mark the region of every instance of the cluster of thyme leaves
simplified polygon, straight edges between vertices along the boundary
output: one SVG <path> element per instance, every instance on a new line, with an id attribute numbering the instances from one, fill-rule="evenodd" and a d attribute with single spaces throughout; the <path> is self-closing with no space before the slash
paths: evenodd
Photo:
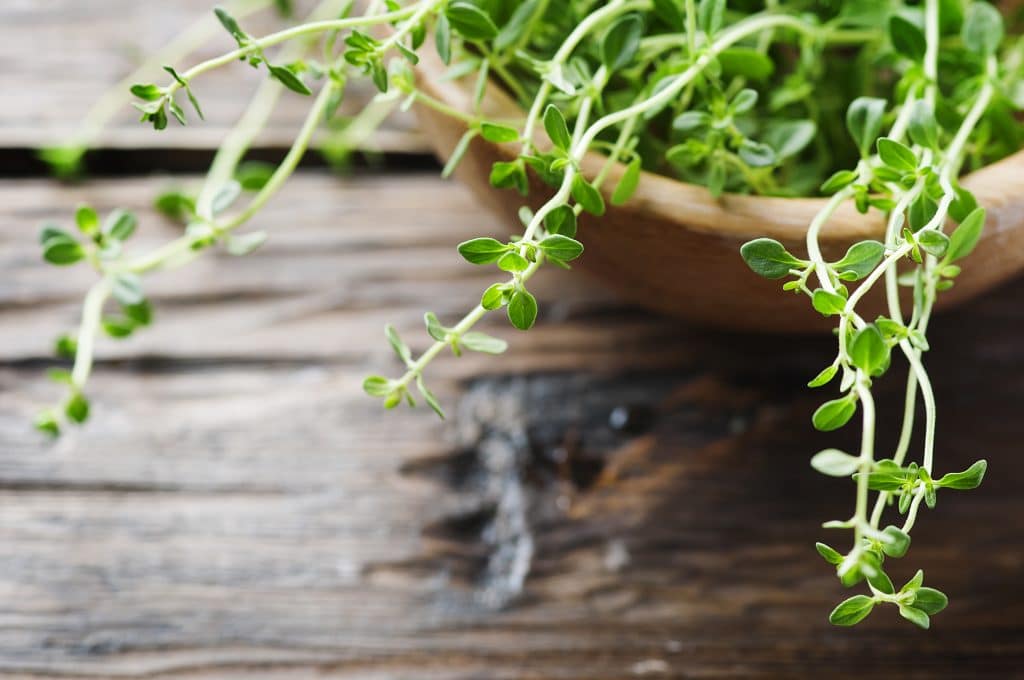
<path id="1" fill-rule="evenodd" d="M 845 554 L 819 543 L 819 551 L 847 586 L 866 580 L 872 593 L 849 598 L 832 613 L 833 624 L 856 624 L 879 602 L 895 602 L 904 616 L 922 626 L 947 602 L 939 591 L 923 586 L 921 572 L 897 592 L 882 566 L 884 558 L 904 555 L 921 502 L 932 508 L 939 488 L 972 488 L 980 483 L 986 463 L 935 479 L 932 474 L 935 422 L 934 398 L 921 359 L 934 297 L 952 283 L 980 233 L 985 214 L 956 182 L 960 172 L 1016 151 L 1024 141 L 1013 114 L 1022 104 L 1020 83 L 1024 47 L 1018 39 L 1003 41 L 1003 19 L 991 5 L 963 0 L 742 1 L 706 0 L 462 0 L 372 1 L 358 14 L 348 0 L 323 0 L 307 18 L 279 32 L 257 38 L 245 30 L 243 18 L 271 3 L 287 16 L 295 12 L 288 1 L 242 0 L 214 14 L 236 47 L 186 70 L 162 64 L 182 58 L 207 37 L 203 26 L 157 55 L 167 80 L 130 84 L 143 121 L 159 129 L 203 115 L 194 85 L 207 72 L 240 60 L 268 77 L 217 155 L 197 196 L 172 191 L 157 198 L 157 209 L 186 225 L 182 236 L 149 253 L 128 254 L 122 244 L 135 232 L 136 218 L 121 209 L 102 219 L 86 205 L 76 213 L 77 234 L 49 224 L 40 235 L 45 260 L 60 266 L 87 261 L 100 275 L 87 295 L 78 332 L 57 339 L 57 352 L 74 363 L 52 375 L 67 387 L 64 400 L 38 417 L 38 428 L 56 435 L 67 422 L 85 421 L 90 407 L 85 395 L 97 333 L 124 338 L 150 323 L 154 313 L 144 294 L 142 275 L 184 265 L 218 245 L 240 256 L 262 245 L 265 233 L 237 233 L 283 185 L 323 125 L 338 130 L 321 149 L 338 158 L 397 106 L 428 106 L 462 121 L 467 129 L 444 170 L 448 176 L 476 137 L 520 148 L 516 159 L 494 164 L 489 180 L 496 187 L 528 193 L 531 173 L 553 189 L 539 209 L 521 208 L 519 233 L 506 240 L 480 236 L 457 246 L 470 264 L 495 266 L 507 277 L 484 290 L 478 306 L 449 327 L 429 311 L 424 322 L 432 342 L 418 357 L 389 325 L 385 335 L 406 369 L 399 378 L 369 377 L 363 388 L 390 408 L 420 396 L 443 417 L 442 407 L 424 383 L 424 370 L 445 348 L 500 354 L 508 343 L 471 329 L 487 312 L 504 308 L 511 325 L 523 331 L 533 326 L 539 311 L 527 283 L 544 262 L 566 267 L 584 251 L 575 234 L 580 213 L 604 214 L 607 171 L 619 161 L 627 168 L 610 195 L 613 205 L 628 202 L 644 169 L 704 184 L 716 196 L 725 191 L 790 196 L 824 193 L 833 196 L 808 229 L 806 260 L 791 254 L 778 242 L 761 238 L 743 246 L 742 255 L 754 271 L 770 278 L 794 277 L 783 288 L 810 296 L 814 309 L 837 319 L 839 350 L 835 361 L 810 383 L 820 387 L 840 373 L 844 396 L 826 403 L 813 415 L 816 428 L 836 429 L 863 411 L 863 443 L 859 456 L 828 449 L 812 459 L 817 470 L 857 481 L 857 505 L 853 518 L 825 525 L 854 529 L 853 547 Z M 896 347 L 910 363 L 903 434 L 893 457 L 875 462 L 871 380 L 883 374 Z M 283 90 L 314 101 L 286 159 L 275 167 L 241 162 Z M 823 261 L 817 237 L 837 207 L 846 201 L 888 214 L 886 241 L 858 243 L 838 262 Z M 447 77 L 475 80 L 474 110 L 456 111 L 418 88 L 412 71 L 424 50 L 433 50 L 449 68 Z M 113 106 L 105 98 L 73 144 L 43 152 L 58 173 L 71 174 Z M 523 105 L 519 120 L 492 120 L 480 110 L 488 87 L 500 87 Z M 338 115 L 349 80 L 366 78 L 380 94 L 351 120 Z M 868 323 L 856 313 L 858 300 L 884 277 L 890 315 Z M 922 463 L 906 463 L 918 391 L 926 405 L 925 448 Z M 590 150 L 605 153 L 606 164 L 594 178 L 580 173 L 581 158 Z M 913 286 L 914 307 L 909 321 L 900 309 L 899 285 Z M 894 502 L 907 517 L 901 526 L 880 524 L 885 509 Z M 948 238 L 942 230 L 949 218 L 961 224 Z M 870 517 L 866 509 L 871 490 L 880 492 Z M 107 312 L 112 297 L 120 311 Z M 862 281 L 852 293 L 845 284 Z"/>

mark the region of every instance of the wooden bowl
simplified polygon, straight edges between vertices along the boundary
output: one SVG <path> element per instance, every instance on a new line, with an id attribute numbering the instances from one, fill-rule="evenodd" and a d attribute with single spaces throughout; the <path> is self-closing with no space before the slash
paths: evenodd
<path id="1" fill-rule="evenodd" d="M 635 195 L 625 206 L 612 206 L 608 199 L 625 167 L 620 164 L 612 170 L 602 188 L 608 208 L 604 217 L 581 215 L 579 237 L 587 250 L 577 263 L 627 299 L 664 313 L 714 327 L 765 332 L 803 332 L 830 329 L 834 324 L 813 310 L 806 296 L 780 291 L 781 281 L 768 281 L 752 273 L 738 254 L 741 244 L 756 237 L 775 238 L 800 257 L 806 253 L 804 238 L 808 224 L 826 201 L 816 198 L 785 198 L 727 195 L 715 200 L 705 188 L 644 171 Z M 949 307 L 983 293 L 1024 269 L 1024 151 L 964 177 L 963 182 L 989 212 L 984 234 L 952 289 L 939 295 L 938 307 Z M 553 191 L 532 176 L 530 195 L 525 199 L 513 190 L 492 188 L 488 178 L 494 161 L 515 159 L 520 147 L 516 144 L 494 144 L 476 137 L 455 173 L 484 204 L 500 216 L 491 233 L 504 236 L 518 224 L 517 211 L 524 202 L 535 210 Z M 826 259 L 839 259 L 852 242 L 868 238 L 883 240 L 884 226 L 880 213 L 859 214 L 851 205 L 844 205 L 824 228 L 820 239 Z M 417 68 L 421 89 L 450 106 L 469 113 L 472 109 L 472 83 L 442 79 L 445 66 L 427 50 Z M 422 105 L 417 111 L 421 125 L 440 158 L 447 158 L 466 129 L 463 123 Z M 495 86 L 483 102 L 484 112 L 498 118 L 522 117 L 522 110 Z M 862 303 L 865 319 L 884 312 L 883 286 L 878 285 Z M 593 178 L 605 159 L 592 151 L 582 160 L 583 173 Z"/>

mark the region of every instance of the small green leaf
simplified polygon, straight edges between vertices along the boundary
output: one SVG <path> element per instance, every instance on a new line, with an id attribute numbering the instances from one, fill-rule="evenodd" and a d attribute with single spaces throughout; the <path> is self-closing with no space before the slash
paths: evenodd
<path id="1" fill-rule="evenodd" d="M 548 136 L 556 148 L 566 151 L 571 147 L 571 137 L 564 117 L 559 109 L 553 104 L 549 104 L 546 109 L 543 116 L 543 123 Z"/>
<path id="2" fill-rule="evenodd" d="M 448 159 L 441 173 L 442 178 L 447 178 L 452 174 L 468 150 L 470 144 L 477 134 L 474 129 L 469 129 L 462 136 L 456 145 L 451 155 Z"/>
<path id="3" fill-rule="evenodd" d="M 948 604 L 948 599 L 946 595 L 940 591 L 936 589 L 928 587 L 919 587 L 916 591 L 916 595 L 913 603 L 913 607 L 922 611 L 928 615 L 934 615 L 945 609 Z"/>
<path id="4" fill-rule="evenodd" d="M 631 62 L 638 51 L 644 28 L 642 19 L 636 13 L 620 17 L 608 30 L 601 41 L 601 56 L 602 62 L 607 69 L 612 72 L 619 70 Z"/>
<path id="5" fill-rule="evenodd" d="M 605 212 L 605 205 L 604 200 L 601 194 L 594 185 L 589 182 L 580 174 L 573 175 L 571 189 L 571 193 L 574 200 L 582 206 L 584 210 L 596 216 L 602 216 Z"/>
<path id="6" fill-rule="evenodd" d="M 944 488 L 963 490 L 973 489 L 978 487 L 982 483 L 987 467 L 987 461 L 983 459 L 976 462 L 967 469 L 961 472 L 953 473 L 948 473 L 936 481 L 937 485 Z"/>
<path id="7" fill-rule="evenodd" d="M 139 303 L 126 305 L 122 304 L 122 310 L 128 319 L 137 326 L 147 326 L 152 322 L 153 312 L 151 305 L 147 300 L 143 300 Z"/>
<path id="8" fill-rule="evenodd" d="M 99 218 L 95 210 L 91 207 L 87 205 L 80 205 L 77 210 L 75 217 L 76 225 L 81 232 L 87 235 L 92 235 L 98 232 L 99 226 Z"/>
<path id="9" fill-rule="evenodd" d="M 881 592 L 889 595 L 894 594 L 895 589 L 890 578 L 885 572 L 879 568 L 874 570 L 874 573 L 866 577 L 870 585 L 875 589 Z"/>
<path id="10" fill-rule="evenodd" d="M 310 89 L 291 68 L 284 66 L 276 66 L 268 64 L 269 71 L 272 77 L 280 82 L 291 91 L 304 95 L 311 95 L 312 91 Z"/>
<path id="11" fill-rule="evenodd" d="M 884 137 L 877 140 L 877 149 L 880 159 L 889 167 L 901 172 L 914 172 L 917 168 L 917 158 L 913 151 L 908 147 L 897 141 L 887 137 Z"/>
<path id="12" fill-rule="evenodd" d="M 427 312 L 424 316 L 424 320 L 427 331 L 431 338 L 437 341 L 442 342 L 446 341 L 448 337 L 448 331 L 442 326 L 437 317 L 433 312 Z"/>
<path id="13" fill-rule="evenodd" d="M 882 550 L 887 556 L 895 558 L 900 558 L 904 556 L 909 549 L 911 542 L 911 537 L 896 526 L 890 525 L 885 528 L 882 533 L 886 537 L 881 543 Z"/>
<path id="14" fill-rule="evenodd" d="M 858 178 L 858 174 L 850 170 L 840 170 L 835 173 L 821 185 L 820 189 L 823 194 L 832 194 L 846 187 L 855 182 Z"/>
<path id="15" fill-rule="evenodd" d="M 394 351 L 403 362 L 408 366 L 412 361 L 412 356 L 410 348 L 400 338 L 396 330 L 392 325 L 388 324 L 385 328 L 385 334 L 388 341 Z"/>
<path id="16" fill-rule="evenodd" d="M 508 126 L 485 122 L 481 124 L 481 136 L 488 141 L 496 143 L 503 143 L 514 142 L 519 139 L 519 132 L 515 128 Z"/>
<path id="17" fill-rule="evenodd" d="M 38 414 L 34 421 L 34 425 L 35 429 L 51 437 L 57 437 L 60 433 L 60 426 L 57 416 L 51 411 L 45 411 Z"/>
<path id="18" fill-rule="evenodd" d="M 928 629 L 930 626 L 930 620 L 928 614 L 921 610 L 913 606 L 901 605 L 899 607 L 899 612 L 902 617 L 912 622 L 923 629 Z"/>
<path id="19" fill-rule="evenodd" d="M 513 161 L 498 161 L 493 164 L 489 179 L 490 184 L 497 188 L 515 188 L 520 194 L 525 196 L 528 192 L 528 181 L 523 160 L 518 158 Z"/>
<path id="20" fill-rule="evenodd" d="M 505 294 L 508 284 L 496 283 L 486 289 L 481 298 L 481 306 L 488 310 L 494 310 L 499 308 L 505 301 Z"/>
<path id="21" fill-rule="evenodd" d="M 43 258 L 48 262 L 55 265 L 62 266 L 73 264 L 83 258 L 85 254 L 84 250 L 78 242 L 68 238 L 58 237 L 50 237 L 43 245 Z"/>
<path id="22" fill-rule="evenodd" d="M 133 333 L 136 328 L 137 324 L 130 319 L 125 317 L 106 317 L 100 322 L 105 333 L 112 338 L 119 339 L 128 337 Z"/>
<path id="23" fill-rule="evenodd" d="M 832 364 L 824 369 L 813 379 L 808 383 L 807 387 L 814 388 L 823 386 L 832 380 L 838 371 L 838 364 Z"/>
<path id="24" fill-rule="evenodd" d="M 52 368 L 47 371 L 48 379 L 59 384 L 71 385 L 73 381 L 71 372 L 62 368 Z"/>
<path id="25" fill-rule="evenodd" d="M 829 564 L 838 565 L 843 561 L 843 556 L 838 552 L 829 546 L 818 541 L 815 545 L 817 551 Z"/>
<path id="26" fill-rule="evenodd" d="M 231 180 L 220 187 L 214 195 L 211 201 L 211 209 L 214 215 L 221 213 L 229 207 L 240 196 L 241 188 L 237 181 Z"/>
<path id="27" fill-rule="evenodd" d="M 848 477 L 858 470 L 860 465 L 859 458 L 834 448 L 830 448 L 821 451 L 811 458 L 811 466 L 820 473 L 835 477 Z"/>
<path id="28" fill-rule="evenodd" d="M 391 393 L 392 389 L 391 381 L 384 377 L 380 376 L 370 376 L 363 381 L 363 388 L 366 394 L 377 397 L 384 397 Z"/>
<path id="29" fill-rule="evenodd" d="M 930 223 L 935 216 L 938 210 L 938 205 L 931 197 L 924 193 L 922 193 L 912 202 L 907 214 L 907 222 L 912 232 L 918 232 Z"/>
<path id="30" fill-rule="evenodd" d="M 766 238 L 759 238 L 744 244 L 741 248 L 741 255 L 750 269 L 755 273 L 768 279 L 779 279 L 788 275 L 792 269 L 801 269 L 806 263 L 789 253 L 781 243 L 775 240 Z"/>
<path id="31" fill-rule="evenodd" d="M 79 392 L 74 392 L 65 404 L 64 409 L 65 416 L 71 421 L 77 423 L 81 423 L 88 419 L 90 407 L 89 403 L 85 396 Z"/>
<path id="32" fill-rule="evenodd" d="M 718 60 L 724 76 L 735 76 L 760 81 L 768 78 L 775 72 L 775 62 L 765 54 L 755 48 L 739 46 L 733 46 L 719 53 Z"/>
<path id="33" fill-rule="evenodd" d="M 559 234 L 571 238 L 575 237 L 577 230 L 577 218 L 574 210 L 567 205 L 563 204 L 550 211 L 544 218 L 544 223 L 546 231 L 550 234 Z"/>
<path id="34" fill-rule="evenodd" d="M 796 155 L 805 149 L 810 144 L 817 132 L 817 127 L 812 120 L 792 120 L 782 122 L 771 127 L 765 132 L 764 141 L 774 149 L 778 159 L 785 159 Z"/>
<path id="35" fill-rule="evenodd" d="M 729 103 L 729 108 L 732 113 L 737 115 L 749 112 L 756 104 L 758 99 L 758 95 L 757 91 L 746 87 L 738 92 Z"/>
<path id="36" fill-rule="evenodd" d="M 612 205 L 621 205 L 625 203 L 632 197 L 636 190 L 640 180 L 642 168 L 641 157 L 635 156 L 627 166 L 616 187 L 611 198 Z"/>
<path id="37" fill-rule="evenodd" d="M 698 7 L 698 24 L 701 29 L 711 37 L 720 30 L 723 24 L 726 5 L 726 0 L 700 0 Z"/>
<path id="38" fill-rule="evenodd" d="M 128 306 L 140 304 L 144 299 L 142 288 L 141 280 L 138 275 L 127 273 L 115 275 L 112 284 L 112 292 L 115 299 L 122 305 Z"/>
<path id="39" fill-rule="evenodd" d="M 944 262 L 950 263 L 966 257 L 973 251 L 979 240 L 985 223 L 986 213 L 983 208 L 977 208 L 970 212 L 967 216 L 950 235 L 950 242 L 944 258 Z"/>
<path id="40" fill-rule="evenodd" d="M 919 569 L 911 579 L 900 589 L 900 593 L 904 593 L 916 590 L 920 587 L 923 582 L 924 576 L 923 570 Z"/>
<path id="41" fill-rule="evenodd" d="M 865 595 L 856 595 L 839 604 L 832 612 L 829 617 L 829 620 L 832 624 L 840 626 L 851 626 L 857 624 L 869 615 L 873 608 L 875 603 L 874 599 Z"/>
<path id="42" fill-rule="evenodd" d="M 1004 34 L 1004 28 L 1002 16 L 996 8 L 985 2 L 972 2 L 967 9 L 966 16 L 961 31 L 961 36 L 965 47 L 970 51 L 984 58 L 993 55 L 1002 41 Z"/>
<path id="43" fill-rule="evenodd" d="M 437 53 L 445 65 L 449 65 L 451 61 L 451 26 L 446 16 L 442 14 L 439 16 L 435 25 L 435 45 Z"/>
<path id="44" fill-rule="evenodd" d="M 163 90 L 154 84 L 136 84 L 131 86 L 130 91 L 134 96 L 145 101 L 151 102 L 160 100 L 164 95 Z"/>
<path id="45" fill-rule="evenodd" d="M 54 341 L 54 350 L 57 356 L 64 358 L 73 358 L 77 352 L 77 340 L 73 337 L 67 334 L 62 334 Z"/>
<path id="46" fill-rule="evenodd" d="M 934 112 L 934 107 L 932 103 L 926 100 L 918 100 L 913 107 L 908 129 L 911 139 L 920 146 L 934 150 L 938 148 L 938 127 Z"/>
<path id="47" fill-rule="evenodd" d="M 264 188 L 276 171 L 276 167 L 274 164 L 260 161 L 248 161 L 239 165 L 235 172 L 234 177 L 244 191 L 258 191 Z"/>
<path id="48" fill-rule="evenodd" d="M 826 402 L 819 407 L 812 416 L 812 422 L 815 428 L 821 431 L 831 431 L 840 428 L 850 420 L 856 411 L 856 403 L 852 398 L 844 397 Z"/>
<path id="49" fill-rule="evenodd" d="M 847 110 L 846 123 L 848 129 L 862 156 L 867 156 L 881 129 L 882 121 L 887 105 L 887 101 L 883 99 L 870 97 L 859 97 L 852 102 Z"/>
<path id="50" fill-rule="evenodd" d="M 106 236 L 119 241 L 123 241 L 127 239 L 134 233 L 137 223 L 136 217 L 131 213 L 120 209 L 112 212 L 110 214 L 104 222 L 102 228 L 102 233 Z"/>
<path id="51" fill-rule="evenodd" d="M 154 206 L 157 211 L 169 218 L 178 221 L 185 222 L 192 218 L 195 212 L 195 202 L 193 198 L 179 191 L 168 191 L 159 195 L 154 202 Z"/>
<path id="52" fill-rule="evenodd" d="M 431 408 L 442 420 L 445 419 L 445 413 L 439 402 L 433 393 L 426 387 L 422 374 L 418 375 L 416 380 L 417 388 L 424 399 Z"/>
<path id="53" fill-rule="evenodd" d="M 227 11 L 220 7 L 215 7 L 214 12 L 221 25 L 241 44 L 246 40 L 248 36 L 240 27 L 237 22 Z"/>
<path id="54" fill-rule="evenodd" d="M 889 24 L 889 33 L 892 44 L 897 51 L 910 59 L 918 62 L 922 61 L 926 51 L 927 45 L 924 33 L 919 27 L 897 14 L 890 17 Z"/>
<path id="55" fill-rule="evenodd" d="M 509 272 L 521 272 L 529 267 L 529 261 L 524 257 L 515 251 L 508 251 L 497 260 L 497 266 L 504 271 Z"/>
<path id="56" fill-rule="evenodd" d="M 819 288 L 814 291 L 812 297 L 812 307 L 824 316 L 829 316 L 839 314 L 845 310 L 846 298 L 836 293 L 830 292 Z"/>
<path id="57" fill-rule="evenodd" d="M 766 144 L 747 139 L 742 142 L 738 152 L 741 159 L 750 166 L 754 168 L 768 167 L 774 165 L 777 161 L 776 153 L 772 147 Z"/>
<path id="58" fill-rule="evenodd" d="M 508 318 L 514 327 L 520 330 L 527 330 L 531 328 L 535 322 L 538 311 L 538 307 L 537 302 L 534 296 L 524 289 L 521 289 L 514 292 L 508 304 L 507 309 Z"/>
<path id="59" fill-rule="evenodd" d="M 920 232 L 917 237 L 917 242 L 923 250 L 936 257 L 941 258 L 947 251 L 951 240 L 943 233 L 934 229 L 927 229 Z"/>
<path id="60" fill-rule="evenodd" d="M 584 249 L 582 244 L 574 239 L 558 234 L 546 236 L 537 246 L 548 256 L 554 259 L 566 262 L 574 260 L 581 255 Z"/>
<path id="61" fill-rule="evenodd" d="M 446 17 L 452 28 L 465 39 L 476 41 L 485 41 L 494 38 L 498 35 L 498 29 L 491 17 L 479 7 L 467 1 L 458 0 L 449 4 L 446 13 Z"/>
<path id="62" fill-rule="evenodd" d="M 226 248 L 229 254 L 236 256 L 244 256 L 250 254 L 259 248 L 267 241 L 268 237 L 267 232 L 261 231 L 257 231 L 244 234 L 232 235 L 228 237 L 225 243 Z"/>
<path id="63" fill-rule="evenodd" d="M 878 329 L 873 323 L 859 330 L 854 336 L 848 349 L 849 356 L 853 364 L 870 376 L 878 376 L 884 373 L 890 362 L 890 350 Z"/>
<path id="64" fill-rule="evenodd" d="M 467 261 L 473 264 L 486 264 L 495 262 L 503 256 L 509 249 L 508 245 L 489 237 L 480 237 L 460 243 L 457 250 Z"/>
<path id="65" fill-rule="evenodd" d="M 460 338 L 461 344 L 468 349 L 473 351 L 490 354 L 500 354 L 505 352 L 508 347 L 508 343 L 501 339 L 493 337 L 481 332 L 471 331 L 463 334 Z"/>
<path id="66" fill-rule="evenodd" d="M 832 264 L 834 268 L 840 276 L 846 274 L 853 278 L 848 280 L 858 280 L 867 276 L 881 261 L 885 253 L 885 247 L 881 242 L 870 240 L 865 240 L 852 245 L 842 259 Z"/>

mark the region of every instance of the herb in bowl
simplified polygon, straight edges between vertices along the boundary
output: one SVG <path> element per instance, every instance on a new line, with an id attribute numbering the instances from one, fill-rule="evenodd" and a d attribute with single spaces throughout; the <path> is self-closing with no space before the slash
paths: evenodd
<path id="1" fill-rule="evenodd" d="M 946 604 L 946 595 L 924 584 L 922 571 L 897 591 L 883 563 L 906 555 L 921 506 L 933 508 L 940 493 L 979 486 L 987 462 L 940 475 L 935 470 L 936 403 L 922 358 L 928 347 L 927 330 L 937 295 L 952 286 L 985 226 L 985 211 L 959 182 L 961 174 L 1018 151 L 1024 140 L 1016 115 L 1024 102 L 1024 41 L 993 5 L 968 0 L 872 1 L 613 0 L 609 2 L 530 0 L 435 0 L 370 2 L 362 13 L 353 13 L 351 1 L 325 0 L 306 20 L 261 38 L 247 32 L 242 10 L 217 8 L 214 15 L 235 46 L 220 56 L 186 68 L 164 65 L 165 80 L 131 86 L 142 120 L 157 129 L 203 117 L 192 83 L 211 70 L 240 62 L 267 74 L 252 106 L 219 151 L 198 195 L 161 195 L 157 208 L 187 224 L 184 235 L 149 253 L 129 253 L 125 246 L 137 222 L 123 210 L 102 218 L 86 206 L 76 214 L 77 233 L 48 225 L 41 235 L 43 258 L 59 267 L 85 261 L 100 274 L 85 300 L 80 328 L 57 341 L 58 352 L 75 360 L 71 371 L 53 375 L 68 388 L 62 403 L 40 415 L 37 426 L 50 434 L 89 415 L 85 390 L 98 333 L 123 338 L 150 324 L 154 315 L 143 291 L 146 273 L 180 267 L 219 245 L 240 256 L 262 245 L 264 233 L 238 233 L 292 174 L 318 128 L 334 119 L 350 79 L 368 79 L 380 94 L 341 134 L 346 144 L 369 130 L 393 107 L 422 106 L 454 118 L 467 129 L 442 172 L 450 174 L 476 139 L 517 147 L 516 157 L 493 164 L 489 179 L 494 187 L 529 195 L 532 179 L 551 186 L 537 209 L 523 208 L 511 239 L 482 236 L 457 245 L 460 255 L 474 265 L 495 267 L 500 277 L 464 317 L 449 324 L 427 311 L 424 324 L 433 344 L 417 356 L 389 325 L 385 335 L 406 368 L 398 377 L 369 376 L 364 390 L 390 408 L 422 399 L 442 417 L 443 408 L 425 384 L 425 368 L 445 350 L 502 354 L 507 343 L 472 329 L 487 313 L 503 309 L 513 327 L 527 331 L 539 316 L 528 282 L 545 262 L 568 267 L 585 249 L 576 236 L 581 213 L 601 217 L 609 206 L 629 203 L 644 170 L 703 185 L 712 196 L 740 193 L 782 197 L 829 196 L 807 228 L 804 258 L 768 237 L 749 241 L 738 254 L 755 273 L 778 281 L 836 324 L 837 356 L 809 385 L 818 388 L 838 379 L 840 396 L 827 400 L 812 416 L 816 429 L 836 430 L 860 414 L 862 438 L 858 453 L 828 449 L 812 457 L 812 466 L 826 475 L 852 478 L 857 491 L 852 516 L 824 526 L 853 532 L 845 553 L 821 543 L 816 548 L 847 588 L 866 582 L 867 591 L 839 603 L 829 619 L 837 625 L 855 625 L 880 604 L 894 604 L 902 616 L 923 628 Z M 311 100 L 308 116 L 285 159 L 276 168 L 239 164 L 281 92 Z M 894 452 L 877 459 L 872 384 L 886 372 L 895 354 L 909 363 L 902 435 Z M 839 259 L 826 261 L 818 239 L 832 216 L 845 203 L 887 216 L 883 240 L 860 240 Z M 414 69 L 425 51 L 435 52 L 452 77 L 474 81 L 471 112 L 453 108 L 418 86 Z M 73 172 L 107 108 L 94 115 L 75 144 L 43 153 L 59 172 Z M 490 88 L 499 88 L 521 105 L 514 119 L 492 119 L 481 106 Z M 875 287 L 884 287 L 887 315 L 865 319 L 858 304 Z M 919 461 L 908 461 L 918 398 L 924 403 L 924 442 Z M 603 169 L 591 175 L 580 171 L 585 154 L 604 153 Z M 625 166 L 613 188 L 605 185 L 616 164 Z M 913 290 L 905 310 L 900 287 Z"/>

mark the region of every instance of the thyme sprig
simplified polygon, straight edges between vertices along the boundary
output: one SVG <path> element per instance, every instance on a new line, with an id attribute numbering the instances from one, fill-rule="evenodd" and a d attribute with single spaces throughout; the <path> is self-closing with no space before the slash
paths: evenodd
<path id="1" fill-rule="evenodd" d="M 100 276 L 87 295 L 79 329 L 57 340 L 57 352 L 73 360 L 71 370 L 52 373 L 66 388 L 62 402 L 41 414 L 36 426 L 51 434 L 88 417 L 86 389 L 98 333 L 123 338 L 152 323 L 153 311 L 143 292 L 144 274 L 183 266 L 218 245 L 240 256 L 264 243 L 264 232 L 237 233 L 286 182 L 321 127 L 335 129 L 321 148 L 337 159 L 396 107 L 427 106 L 457 120 L 467 128 L 442 173 L 451 174 L 475 138 L 516 147 L 518 155 L 491 168 L 491 185 L 528 195 L 531 174 L 551 188 L 536 212 L 523 205 L 513 236 L 501 240 L 485 234 L 457 246 L 469 264 L 496 267 L 502 277 L 487 288 L 474 308 L 450 326 L 429 311 L 423 316 L 429 344 L 417 355 L 390 325 L 384 332 L 405 370 L 398 377 L 370 376 L 363 388 L 389 408 L 421 398 L 443 418 L 443 407 L 425 383 L 426 368 L 446 349 L 501 354 L 509 343 L 473 329 L 488 312 L 502 309 L 513 327 L 527 331 L 541 314 L 529 281 L 546 262 L 566 268 L 583 253 L 577 218 L 629 201 L 645 169 L 705 185 L 714 197 L 726 192 L 831 196 L 808 226 L 805 258 L 768 238 L 745 243 L 740 254 L 756 274 L 785 281 L 782 289 L 807 296 L 814 310 L 837 322 L 837 355 L 808 385 L 821 388 L 839 375 L 840 395 L 821 404 L 811 419 L 819 430 L 837 430 L 861 411 L 861 445 L 857 455 L 830 448 L 811 458 L 816 470 L 855 481 L 856 501 L 852 517 L 825 525 L 853 531 L 852 546 L 844 553 L 819 543 L 818 550 L 847 587 L 866 580 L 870 592 L 847 599 L 832 613 L 832 623 L 852 626 L 880 603 L 895 604 L 902 616 L 923 627 L 947 604 L 944 594 L 924 584 L 921 571 L 897 592 L 882 563 L 906 555 L 921 506 L 934 507 L 940 489 L 969 489 L 980 485 L 987 463 L 939 476 L 934 472 L 936 401 L 922 358 L 928 348 L 927 329 L 937 294 L 951 287 L 981 233 L 986 213 L 957 181 L 963 168 L 989 163 L 1024 146 L 1014 112 L 1024 106 L 1024 46 L 1013 25 L 1008 39 L 1001 15 L 986 2 L 963 0 L 859 2 L 680 0 L 571 0 L 557 4 L 546 0 L 376 0 L 355 16 L 348 0 L 324 0 L 305 21 L 259 38 L 244 30 L 245 17 L 267 3 L 255 0 L 214 12 L 234 48 L 182 70 L 161 61 L 166 81 L 131 84 L 142 119 L 158 130 L 202 113 L 197 85 L 206 73 L 241 60 L 268 77 L 217 155 L 197 196 L 172 191 L 157 199 L 157 208 L 186 225 L 183 235 L 148 253 L 128 253 L 136 218 L 118 210 L 103 220 L 86 206 L 76 214 L 77 234 L 49 225 L 40 236 L 44 259 L 59 266 L 86 261 Z M 313 98 L 308 115 L 285 159 L 277 167 L 243 164 L 244 154 L 283 91 Z M 876 459 L 874 382 L 888 370 L 895 350 L 909 363 L 901 438 L 888 458 Z M 856 242 L 839 260 L 826 261 L 818 241 L 833 215 L 845 202 L 886 216 L 885 240 Z M 413 71 L 425 49 L 435 51 L 451 76 L 475 83 L 472 108 L 458 111 L 419 88 Z M 107 97 L 71 144 L 45 153 L 58 172 L 70 172 L 112 108 Z M 379 91 L 373 102 L 346 125 L 337 114 L 350 81 L 363 78 Z M 524 114 L 509 121 L 485 115 L 482 102 L 495 86 L 517 99 Z M 869 321 L 857 311 L 861 300 L 879 284 L 884 286 L 889 314 Z M 918 393 L 926 412 L 920 462 L 909 461 Z M 606 157 L 593 177 L 583 172 L 583 158 L 594 151 Z M 179 57 L 199 40 L 194 35 L 161 55 Z M 913 308 L 903 313 L 900 286 L 912 287 Z M 616 162 L 626 165 L 615 187 L 604 186 Z M 882 522 L 893 505 L 903 520 Z M 290 16 L 290 2 L 273 5 Z"/>

